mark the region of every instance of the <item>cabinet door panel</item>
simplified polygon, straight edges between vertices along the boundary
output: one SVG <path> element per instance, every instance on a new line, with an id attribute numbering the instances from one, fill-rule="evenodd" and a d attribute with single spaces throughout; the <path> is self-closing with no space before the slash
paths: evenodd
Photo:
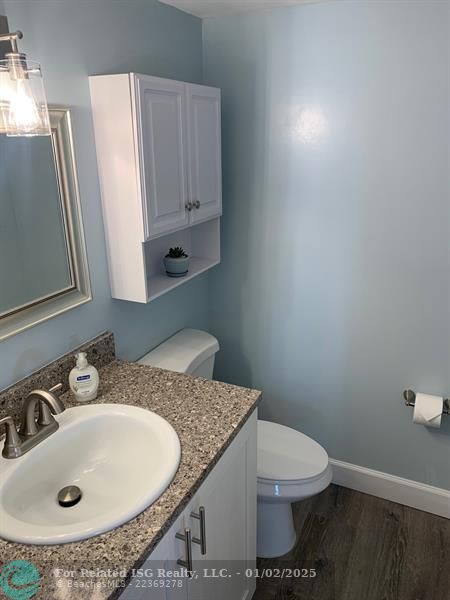
<path id="1" fill-rule="evenodd" d="M 189 201 L 193 203 L 194 207 L 191 213 L 191 222 L 196 223 L 221 214 L 222 207 L 221 180 L 221 113 L 220 90 L 203 86 L 188 84 L 187 89 L 189 157 Z M 199 208 L 195 207 L 199 202 Z"/>
<path id="2" fill-rule="evenodd" d="M 138 120 L 138 135 L 140 142 L 141 185 L 143 190 L 144 204 L 145 227 L 148 239 L 183 227 L 188 224 L 188 215 L 185 207 L 187 196 L 187 179 L 185 159 L 185 85 L 179 82 L 163 81 L 149 77 L 139 77 L 137 80 L 138 92 L 137 96 L 139 105 L 137 112 Z"/>

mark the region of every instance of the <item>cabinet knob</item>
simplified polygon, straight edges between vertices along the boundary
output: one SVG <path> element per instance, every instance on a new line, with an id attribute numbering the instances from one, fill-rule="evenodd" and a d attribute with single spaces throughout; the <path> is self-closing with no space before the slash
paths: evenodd
<path id="1" fill-rule="evenodd" d="M 191 512 L 191 518 L 199 520 L 200 524 L 200 538 L 194 537 L 192 538 L 192 542 L 200 545 L 201 552 L 202 556 L 206 554 L 206 534 L 205 511 L 205 507 L 201 506 L 198 513 L 194 512 Z"/>
<path id="2" fill-rule="evenodd" d="M 194 205 L 190 202 L 188 202 L 185 204 L 185 208 L 190 212 L 192 210 L 193 206 Z"/>
<path id="3" fill-rule="evenodd" d="M 192 540 L 191 531 L 189 528 L 185 528 L 184 533 L 185 534 L 179 533 L 176 534 L 176 538 L 180 540 L 184 541 L 185 551 L 185 560 L 181 559 L 177 559 L 177 564 L 186 568 L 188 572 L 188 576 L 192 577 L 193 564 L 192 561 Z"/>
<path id="4" fill-rule="evenodd" d="M 193 203 L 193 207 L 197 209 L 201 208 L 200 207 L 200 202 L 199 200 L 195 200 Z"/>

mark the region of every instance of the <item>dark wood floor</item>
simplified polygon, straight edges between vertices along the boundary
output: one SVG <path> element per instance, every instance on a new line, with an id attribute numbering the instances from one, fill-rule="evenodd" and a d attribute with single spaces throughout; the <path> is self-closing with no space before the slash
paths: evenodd
<path id="1" fill-rule="evenodd" d="M 450 600 L 450 521 L 446 519 L 344 488 L 332 485 L 320 495 L 294 505 L 294 516 L 298 537 L 297 545 L 290 553 L 278 559 L 259 559 L 258 568 L 316 568 L 317 576 L 313 578 L 260 579 L 252 600 Z"/>

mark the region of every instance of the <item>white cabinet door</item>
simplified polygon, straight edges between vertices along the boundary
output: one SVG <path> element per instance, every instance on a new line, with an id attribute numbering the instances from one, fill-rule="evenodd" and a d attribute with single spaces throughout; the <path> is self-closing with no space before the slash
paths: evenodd
<path id="1" fill-rule="evenodd" d="M 136 111 L 141 185 L 143 200 L 144 225 L 147 239 L 185 227 L 188 223 L 188 213 L 185 206 L 187 201 L 186 142 L 185 121 L 185 83 L 142 76 L 136 76 Z"/>
<path id="2" fill-rule="evenodd" d="M 221 112 L 220 89 L 191 84 L 186 84 L 187 108 L 188 140 L 189 186 L 189 200 L 193 207 L 190 213 L 190 220 L 192 224 L 220 215 L 222 211 L 221 150 Z"/>
<path id="3" fill-rule="evenodd" d="M 194 572 L 201 571 L 201 576 L 190 581 L 189 600 L 250 600 L 255 589 L 255 580 L 245 576 L 246 569 L 255 569 L 256 543 L 256 411 L 225 453 L 199 490 L 193 501 L 194 512 L 198 513 L 199 506 L 203 506 L 205 511 L 206 531 L 206 554 L 202 556 L 199 545 L 193 544 L 192 551 Z M 199 520 L 191 518 L 191 529 L 193 537 L 200 538 Z"/>

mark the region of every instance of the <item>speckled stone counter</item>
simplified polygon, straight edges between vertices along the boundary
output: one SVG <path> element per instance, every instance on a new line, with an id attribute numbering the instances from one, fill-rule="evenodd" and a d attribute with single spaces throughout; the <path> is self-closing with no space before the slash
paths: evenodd
<path id="1" fill-rule="evenodd" d="M 151 410 L 162 416 L 174 427 L 180 438 L 182 454 L 178 471 L 170 486 L 156 502 L 133 520 L 112 531 L 84 541 L 56 546 L 32 546 L 10 543 L 0 539 L 1 566 L 13 560 L 30 560 L 43 576 L 42 587 L 38 597 L 44 600 L 89 598 L 93 600 L 118 597 L 123 589 L 117 584 L 135 568 L 139 567 L 182 511 L 255 408 L 261 396 L 260 392 L 132 363 L 114 361 L 100 369 L 101 388 L 96 402 L 130 404 Z M 92 569 L 108 571 L 105 586 L 86 589 L 68 588 L 67 577 L 55 577 L 55 569 L 68 570 Z M 77 405 L 67 392 L 61 397 L 67 407 Z"/>

